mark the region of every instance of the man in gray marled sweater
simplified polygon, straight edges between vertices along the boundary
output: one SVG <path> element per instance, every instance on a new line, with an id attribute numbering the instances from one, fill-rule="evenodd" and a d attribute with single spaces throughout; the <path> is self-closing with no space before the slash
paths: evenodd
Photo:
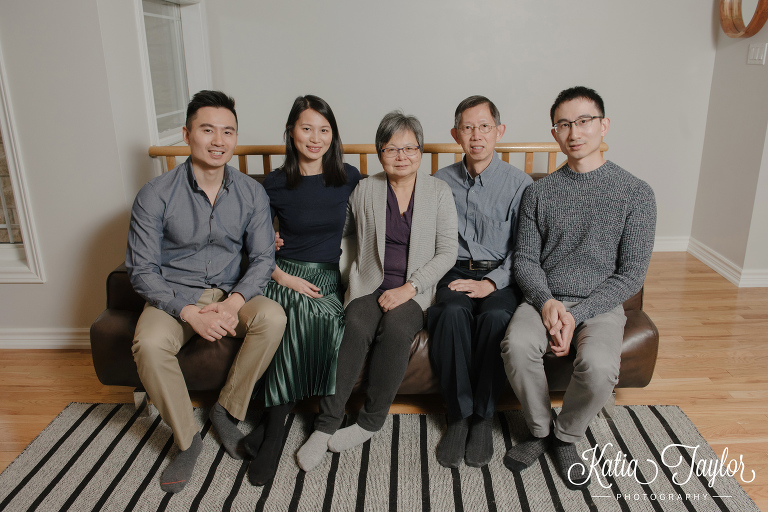
<path id="1" fill-rule="evenodd" d="M 561 475 L 569 488 L 587 484 L 589 473 L 574 444 L 582 438 L 589 424 L 609 398 L 618 380 L 625 317 L 622 304 L 642 287 L 653 248 L 656 217 L 655 195 L 649 185 L 603 157 L 599 148 L 611 122 L 605 117 L 603 101 L 593 89 L 575 87 L 561 92 L 550 110 L 553 127 L 552 133 L 568 160 L 568 165 L 529 186 L 522 199 L 514 264 L 515 278 L 526 298 L 514 315 L 500 346 L 507 376 L 521 404 L 531 437 L 511 448 L 503 460 L 511 471 L 521 471 L 534 463 L 547 449 L 551 448 Z M 572 350 L 576 351 L 573 376 L 564 396 L 562 412 L 552 421 L 548 387 L 542 359 L 547 350 L 558 356 L 566 356 Z"/>

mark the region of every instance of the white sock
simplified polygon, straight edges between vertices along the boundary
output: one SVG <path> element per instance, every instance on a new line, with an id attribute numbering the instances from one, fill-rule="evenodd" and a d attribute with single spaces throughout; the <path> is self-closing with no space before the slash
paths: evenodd
<path id="1" fill-rule="evenodd" d="M 334 434 L 332 435 L 327 444 L 329 450 L 333 452 L 338 453 L 359 445 L 369 440 L 375 432 L 368 431 L 362 428 L 357 423 L 350 426 L 339 430 Z"/>
<path id="2" fill-rule="evenodd" d="M 312 470 L 322 461 L 328 449 L 328 441 L 332 435 L 315 430 L 298 451 L 296 455 L 298 465 L 303 470 L 307 472 Z"/>

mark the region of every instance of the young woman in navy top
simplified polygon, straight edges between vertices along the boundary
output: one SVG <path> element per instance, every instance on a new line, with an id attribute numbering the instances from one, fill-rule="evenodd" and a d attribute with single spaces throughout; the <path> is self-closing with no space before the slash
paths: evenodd
<path id="1" fill-rule="evenodd" d="M 360 179 L 359 170 L 343 162 L 343 149 L 335 118 L 329 105 L 318 96 L 308 95 L 296 99 L 290 112 L 285 130 L 286 158 L 283 165 L 267 176 L 263 184 L 269 197 L 272 216 L 278 218 L 280 238 L 285 242 L 276 255 L 276 267 L 263 294 L 283 305 L 288 321 L 282 341 L 264 377 L 264 398 L 266 407 L 259 425 L 245 438 L 244 449 L 254 460 L 249 469 L 249 479 L 253 485 L 264 485 L 274 476 L 283 445 L 283 431 L 285 420 L 297 400 L 316 395 L 334 394 L 338 350 L 344 331 L 342 299 L 343 295 L 339 269 L 342 232 L 345 221 L 348 198 Z"/>

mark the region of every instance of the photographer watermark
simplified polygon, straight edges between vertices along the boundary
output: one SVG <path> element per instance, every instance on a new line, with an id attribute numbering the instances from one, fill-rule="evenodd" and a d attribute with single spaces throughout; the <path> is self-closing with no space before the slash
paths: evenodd
<path id="1" fill-rule="evenodd" d="M 569 470 L 575 470 L 580 475 L 582 467 L 588 474 L 587 482 L 594 478 L 602 488 L 611 488 L 608 478 L 633 478 L 638 484 L 645 485 L 653 483 L 656 479 L 663 466 L 670 471 L 672 483 L 681 486 L 687 484 L 693 477 L 706 479 L 708 487 L 712 488 L 718 478 L 737 477 L 744 483 L 751 483 L 756 477 L 754 470 L 747 471 L 741 454 L 737 458 L 729 458 L 727 446 L 723 451 L 721 458 L 705 458 L 700 456 L 700 445 L 671 444 L 665 447 L 660 454 L 660 462 L 649 458 L 642 461 L 631 459 L 619 449 L 614 456 L 608 456 L 607 452 L 613 447 L 613 443 L 607 443 L 601 449 L 598 444 L 584 451 L 580 456 L 585 462 L 572 465 Z M 663 500 L 700 499 L 699 494 L 687 494 L 651 495 L 639 493 L 625 495 L 616 493 L 616 499 L 635 500 Z M 707 499 L 709 495 L 703 494 L 701 499 Z"/>

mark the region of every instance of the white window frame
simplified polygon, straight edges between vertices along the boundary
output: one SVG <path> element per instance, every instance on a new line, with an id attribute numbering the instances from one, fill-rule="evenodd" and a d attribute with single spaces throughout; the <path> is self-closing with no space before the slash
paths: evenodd
<path id="1" fill-rule="evenodd" d="M 0 244 L 0 283 L 44 283 L 46 279 L 43 267 L 39 241 L 35 230 L 24 169 L 18 144 L 17 130 L 9 94 L 8 82 L 0 46 L 0 126 L 9 174 L 15 202 L 18 219 L 22 235 L 23 244 Z"/>
<path id="2" fill-rule="evenodd" d="M 190 99 L 198 91 L 212 88 L 210 55 L 205 12 L 205 0 L 165 0 L 180 5 L 182 31 L 188 90 Z M 158 132 L 148 53 L 142 0 L 134 0 L 137 28 L 139 35 L 143 76 L 145 91 L 148 128 L 152 145 L 174 145 L 182 142 L 181 131 L 161 139 Z"/>

